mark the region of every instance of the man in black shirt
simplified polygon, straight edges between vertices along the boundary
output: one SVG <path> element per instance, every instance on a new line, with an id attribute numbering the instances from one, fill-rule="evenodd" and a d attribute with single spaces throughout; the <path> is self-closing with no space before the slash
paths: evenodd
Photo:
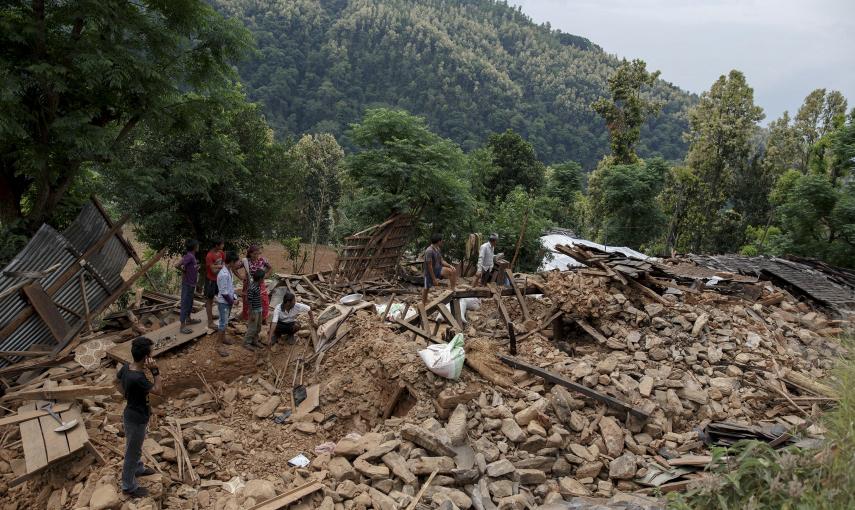
<path id="1" fill-rule="evenodd" d="M 134 361 L 128 365 L 123 365 L 117 373 L 117 381 L 127 402 L 123 415 L 124 430 L 126 438 L 126 446 L 121 485 L 124 493 L 135 498 L 148 496 L 148 490 L 138 484 L 136 477 L 154 474 L 154 470 L 144 466 L 141 460 L 143 444 L 150 415 L 148 397 L 149 393 L 160 395 L 162 390 L 162 380 L 156 363 L 151 356 L 153 342 L 148 338 L 140 336 L 132 341 L 131 353 Z M 153 384 L 146 378 L 145 369 L 150 371 L 154 380 Z"/>

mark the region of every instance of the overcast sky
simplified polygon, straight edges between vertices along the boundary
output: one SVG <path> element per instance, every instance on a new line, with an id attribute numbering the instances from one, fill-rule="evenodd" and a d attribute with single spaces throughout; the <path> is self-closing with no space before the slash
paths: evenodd
<path id="1" fill-rule="evenodd" d="M 537 23 L 549 22 L 554 29 L 586 37 L 609 53 L 622 57 L 645 59 L 649 69 L 662 70 L 662 78 L 697 94 L 708 89 L 719 76 L 735 68 L 744 72 L 755 93 L 755 102 L 764 108 L 767 123 L 788 109 L 793 115 L 807 94 L 815 88 L 838 89 L 849 99 L 849 108 L 855 107 L 855 0 L 507 0 L 510 4 L 517 5 Z"/>

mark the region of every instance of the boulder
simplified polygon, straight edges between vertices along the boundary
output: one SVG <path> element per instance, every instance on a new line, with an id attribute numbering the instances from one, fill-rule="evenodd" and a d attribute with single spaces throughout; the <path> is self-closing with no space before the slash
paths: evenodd
<path id="1" fill-rule="evenodd" d="M 501 432 L 510 440 L 515 443 L 522 442 L 526 436 L 524 432 L 520 427 L 517 421 L 511 418 L 504 418 L 502 422 Z"/>
<path id="2" fill-rule="evenodd" d="M 400 434 L 403 439 L 410 441 L 430 452 L 439 455 L 451 457 L 455 457 L 455 452 L 448 446 L 441 441 L 437 435 L 423 428 L 409 424 L 403 427 Z"/>
<path id="3" fill-rule="evenodd" d="M 614 479 L 623 480 L 628 480 L 634 478 L 636 471 L 636 456 L 630 452 L 625 452 L 624 454 L 611 461 L 609 465 L 609 477 Z"/>
<path id="4" fill-rule="evenodd" d="M 605 444 L 607 453 L 611 457 L 618 457 L 624 449 L 624 434 L 622 429 L 612 417 L 605 416 L 600 419 L 599 428 Z"/>
<path id="5" fill-rule="evenodd" d="M 503 458 L 487 465 L 487 475 L 491 477 L 499 477 L 514 472 L 516 469 L 514 465 L 507 459 Z"/>
<path id="6" fill-rule="evenodd" d="M 261 479 L 254 479 L 248 481 L 243 489 L 243 497 L 252 498 L 258 502 L 263 502 L 276 496 L 276 491 L 273 483 L 267 480 Z"/>
<path id="7" fill-rule="evenodd" d="M 96 510 L 117 509 L 121 507 L 122 503 L 115 485 L 111 484 L 103 484 L 96 487 L 89 501 L 89 506 L 91 510 Z"/>
<path id="8" fill-rule="evenodd" d="M 331 476 L 338 481 L 348 480 L 357 481 L 358 475 L 349 461 L 344 456 L 337 456 L 330 459 L 327 465 L 327 468 Z"/>
<path id="9" fill-rule="evenodd" d="M 257 407 L 254 412 L 255 417 L 260 419 L 267 418 L 272 415 L 275 410 L 281 402 L 281 397 L 277 396 L 271 396 L 264 402 Z"/>
<path id="10" fill-rule="evenodd" d="M 581 483 L 577 480 L 571 477 L 562 477 L 559 481 L 559 489 L 561 494 L 565 496 L 586 496 L 590 495 L 590 491 Z"/>
<path id="11" fill-rule="evenodd" d="M 446 428 L 452 446 L 460 446 L 466 443 L 468 439 L 467 408 L 464 404 L 459 404 L 452 413 L 447 423 Z"/>

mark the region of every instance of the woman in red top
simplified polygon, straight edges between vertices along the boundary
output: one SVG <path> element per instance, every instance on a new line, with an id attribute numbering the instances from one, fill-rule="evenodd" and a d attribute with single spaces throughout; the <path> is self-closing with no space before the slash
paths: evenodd
<path id="1" fill-rule="evenodd" d="M 244 321 L 248 320 L 250 311 L 247 300 L 247 291 L 250 285 L 250 276 L 259 269 L 265 271 L 265 278 L 268 276 L 272 268 L 268 261 L 261 254 L 261 247 L 257 245 L 252 245 L 248 248 L 246 258 L 241 260 L 243 272 L 241 278 L 244 282 L 242 294 L 242 307 L 241 314 Z M 266 324 L 269 313 L 269 294 L 266 288 L 266 283 L 263 278 L 259 285 L 262 301 L 262 322 Z"/>

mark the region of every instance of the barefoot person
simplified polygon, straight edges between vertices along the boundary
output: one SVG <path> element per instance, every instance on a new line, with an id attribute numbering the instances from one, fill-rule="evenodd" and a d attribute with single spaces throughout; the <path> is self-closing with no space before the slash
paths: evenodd
<path id="1" fill-rule="evenodd" d="M 151 412 L 148 400 L 148 394 L 160 395 L 162 391 L 162 380 L 156 363 L 151 356 L 153 341 L 143 336 L 133 339 L 131 347 L 132 363 L 123 365 L 117 373 L 117 383 L 127 403 L 123 413 L 123 422 L 126 441 L 125 456 L 122 469 L 121 488 L 124 493 L 134 498 L 140 498 L 148 495 L 148 490 L 138 484 L 136 477 L 152 475 L 156 472 L 151 468 L 145 467 L 141 459 L 143 445 Z M 145 375 L 145 369 L 150 370 L 154 383 L 150 382 Z"/>
<path id="2" fill-rule="evenodd" d="M 237 300 L 234 287 L 232 271 L 237 269 L 240 265 L 240 261 L 235 253 L 230 251 L 226 253 L 223 267 L 218 273 L 217 279 L 218 293 L 216 299 L 218 306 L 219 319 L 218 330 L 219 343 L 218 352 L 221 356 L 228 356 L 229 352 L 224 346 L 233 344 L 233 340 L 226 338 L 226 329 L 231 313 L 232 308 Z"/>
<path id="3" fill-rule="evenodd" d="M 207 253 L 205 259 L 205 271 L 206 275 L 204 288 L 205 306 L 207 315 L 208 327 L 212 329 L 217 326 L 214 322 L 212 313 L 214 300 L 218 293 L 217 286 L 217 275 L 224 263 L 224 242 L 221 238 L 215 241 L 212 247 Z"/>
<path id="4" fill-rule="evenodd" d="M 244 340 L 244 347 L 249 350 L 254 350 L 259 346 L 258 341 L 259 333 L 261 329 L 262 315 L 262 301 L 260 289 L 261 282 L 263 282 L 265 274 L 263 270 L 259 269 L 253 273 L 249 289 L 247 291 L 247 302 L 250 309 L 247 329 Z"/>
<path id="5" fill-rule="evenodd" d="M 201 323 L 201 319 L 194 319 L 190 317 L 192 311 L 193 299 L 198 278 L 199 266 L 196 256 L 199 246 L 199 242 L 195 240 L 189 240 L 186 244 L 187 250 L 185 254 L 176 266 L 183 274 L 181 287 L 180 310 L 180 332 L 184 334 L 190 334 L 193 330 L 187 326 Z"/>
<path id="6" fill-rule="evenodd" d="M 248 248 L 246 258 L 241 260 L 242 274 L 239 275 L 244 282 L 242 296 L 243 304 L 242 319 L 248 322 L 250 309 L 247 300 L 247 291 L 252 281 L 252 276 L 256 271 L 261 270 L 264 272 L 264 276 L 267 277 L 273 268 L 262 255 L 261 247 L 257 245 L 252 245 Z M 266 324 L 269 313 L 269 295 L 263 278 L 259 285 L 262 302 L 262 323 Z"/>
<path id="7" fill-rule="evenodd" d="M 425 250 L 424 257 L 424 287 L 422 293 L 422 298 L 423 304 L 427 305 L 427 299 L 430 288 L 438 285 L 440 279 L 447 278 L 450 282 L 450 286 L 453 291 L 456 287 L 457 283 L 457 271 L 453 266 L 444 261 L 441 251 L 443 239 L 440 234 L 436 233 L 431 236 L 431 245 Z"/>
<path id="8" fill-rule="evenodd" d="M 293 343 L 293 337 L 300 328 L 300 324 L 296 319 L 300 314 L 307 313 L 310 321 L 310 327 L 314 327 L 315 321 L 311 308 L 307 305 L 303 303 L 297 303 L 295 295 L 291 291 L 286 291 L 283 297 L 283 302 L 275 307 L 268 335 L 268 344 L 273 345 L 278 341 L 281 336 L 286 336 L 287 343 Z"/>

